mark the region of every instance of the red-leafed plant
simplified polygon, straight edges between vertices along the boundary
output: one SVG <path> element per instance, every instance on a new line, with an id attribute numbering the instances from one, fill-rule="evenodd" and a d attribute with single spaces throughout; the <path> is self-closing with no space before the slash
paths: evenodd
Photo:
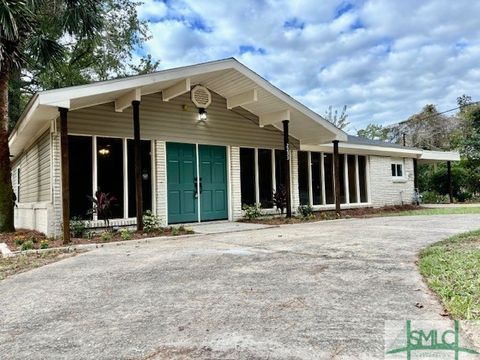
<path id="1" fill-rule="evenodd" d="M 100 190 L 96 190 L 95 196 L 88 196 L 93 203 L 93 213 L 96 213 L 98 218 L 104 221 L 106 226 L 109 227 L 109 222 L 112 217 L 112 208 L 118 200 L 114 196 L 109 193 L 101 192 Z"/>

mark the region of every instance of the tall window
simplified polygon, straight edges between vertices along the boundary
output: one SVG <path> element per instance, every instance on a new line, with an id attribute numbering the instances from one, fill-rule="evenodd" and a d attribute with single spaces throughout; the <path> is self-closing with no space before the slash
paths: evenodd
<path id="1" fill-rule="evenodd" d="M 276 185 L 276 189 L 278 189 L 280 185 L 284 187 L 285 187 L 285 155 L 285 151 L 276 149 L 275 152 L 275 173 Z"/>
<path id="2" fill-rule="evenodd" d="M 367 186 L 366 169 L 367 162 L 366 160 L 366 156 L 358 156 L 359 176 L 360 197 L 360 201 L 363 203 L 368 202 Z"/>
<path id="3" fill-rule="evenodd" d="M 147 140 L 141 140 L 141 163 L 142 167 L 141 171 L 142 175 L 142 193 L 143 211 L 152 210 L 152 185 L 151 162 L 151 142 Z M 136 217 L 136 192 L 135 171 L 134 140 L 127 140 L 128 170 L 128 217 Z"/>
<path id="4" fill-rule="evenodd" d="M 258 149 L 258 157 L 259 179 L 259 197 L 262 208 L 273 208 L 273 201 L 272 203 L 273 196 L 272 171 L 272 151 L 268 149 Z"/>
<path id="5" fill-rule="evenodd" d="M 92 183 L 93 179 L 92 172 L 92 138 L 85 136 L 69 136 L 68 144 L 69 150 L 69 162 L 71 165 L 69 171 L 70 193 L 70 213 L 71 217 L 77 217 L 81 219 L 92 219 L 92 203 L 88 196 L 91 196 L 93 191 Z"/>
<path id="6" fill-rule="evenodd" d="M 346 198 L 345 179 L 345 156 L 343 155 L 339 155 L 340 165 L 339 177 L 340 179 L 340 200 L 341 204 L 345 204 L 346 202 Z"/>
<path id="7" fill-rule="evenodd" d="M 256 186 L 255 179 L 255 149 L 249 148 L 240 148 L 240 164 L 241 186 L 241 197 L 242 205 L 254 205 L 256 202 L 255 190 Z"/>
<path id="8" fill-rule="evenodd" d="M 116 199 L 113 207 L 112 214 L 114 218 L 124 218 L 124 205 L 123 198 L 124 200 L 123 155 L 123 139 L 97 137 L 97 179 L 98 189 L 104 193 L 108 193 Z"/>
<path id="9" fill-rule="evenodd" d="M 322 183 L 321 160 L 321 153 L 315 152 L 311 152 L 311 167 L 312 181 L 312 185 L 313 205 L 319 205 L 323 203 L 322 196 Z"/>
<path id="10" fill-rule="evenodd" d="M 348 178 L 348 187 L 349 197 L 350 203 L 356 203 L 358 202 L 357 198 L 356 189 L 356 166 L 355 155 L 349 155 L 347 156 Z"/>
<path id="11" fill-rule="evenodd" d="M 333 155 L 331 154 L 324 154 L 324 161 L 325 183 L 325 190 L 326 204 L 334 204 L 335 200 L 334 190 L 333 161 Z"/>
<path id="12" fill-rule="evenodd" d="M 302 151 L 298 151 L 298 173 L 299 189 L 300 205 L 309 205 L 309 181 L 308 168 L 309 164 L 308 159 L 308 152 Z"/>

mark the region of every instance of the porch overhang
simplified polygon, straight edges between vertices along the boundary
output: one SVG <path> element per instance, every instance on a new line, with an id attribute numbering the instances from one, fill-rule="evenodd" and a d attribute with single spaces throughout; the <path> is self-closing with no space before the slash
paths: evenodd
<path id="1" fill-rule="evenodd" d="M 162 92 L 163 102 L 188 91 L 196 85 L 201 85 L 227 99 L 229 108 L 241 107 L 255 115 L 260 119 L 268 119 L 268 125 L 282 131 L 282 120 L 290 120 L 290 135 L 298 140 L 314 144 L 328 143 L 334 140 L 347 141 L 347 134 L 307 107 L 303 105 L 233 58 L 205 63 L 161 71 L 153 73 L 65 88 L 45 91 L 36 94 L 30 101 L 9 138 L 10 150 L 14 157 L 18 155 L 28 146 L 29 142 L 39 136 L 58 116 L 58 107 L 66 108 L 71 111 L 111 102 L 116 103 L 116 111 L 122 111 L 128 107 L 130 98 L 138 100 L 145 95 Z M 290 119 L 283 119 L 281 114 L 288 114 Z"/>
<path id="2" fill-rule="evenodd" d="M 443 162 L 460 161 L 460 154 L 457 152 L 449 152 L 435 151 L 423 150 L 421 155 L 418 159 L 419 163 L 422 164 L 434 163 Z"/>

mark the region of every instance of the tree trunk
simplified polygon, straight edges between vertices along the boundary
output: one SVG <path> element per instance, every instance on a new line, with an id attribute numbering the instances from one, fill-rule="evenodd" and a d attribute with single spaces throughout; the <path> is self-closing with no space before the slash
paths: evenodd
<path id="1" fill-rule="evenodd" d="M 13 192 L 11 178 L 11 174 L 10 153 L 8 143 L 8 87 L 9 73 L 5 71 L 0 71 L 0 232 L 10 232 L 14 231 L 14 211 Z"/>

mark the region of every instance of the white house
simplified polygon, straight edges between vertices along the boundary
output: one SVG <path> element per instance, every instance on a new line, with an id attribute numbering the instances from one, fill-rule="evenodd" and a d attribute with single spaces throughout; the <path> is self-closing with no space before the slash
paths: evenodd
<path id="1" fill-rule="evenodd" d="M 415 185 L 415 170 L 417 161 L 459 161 L 458 153 L 431 152 L 350 136 L 234 59 L 231 58 L 142 75 L 72 87 L 39 92 L 32 98 L 10 136 L 9 143 L 12 156 L 12 178 L 18 204 L 15 213 L 15 227 L 39 230 L 49 235 L 61 235 L 63 222 L 74 216 L 95 222 L 90 197 L 97 189 L 112 194 L 117 200 L 113 213 L 116 224 L 134 224 L 142 210 L 151 209 L 166 224 L 222 220 L 235 220 L 242 217 L 242 204 L 261 203 L 263 208 L 273 210 L 272 193 L 282 184 L 289 190 L 290 208 L 293 212 L 302 204 L 310 204 L 317 210 L 335 209 L 336 181 L 341 208 L 374 207 L 412 202 Z M 337 158 L 339 171 L 334 170 Z"/>

